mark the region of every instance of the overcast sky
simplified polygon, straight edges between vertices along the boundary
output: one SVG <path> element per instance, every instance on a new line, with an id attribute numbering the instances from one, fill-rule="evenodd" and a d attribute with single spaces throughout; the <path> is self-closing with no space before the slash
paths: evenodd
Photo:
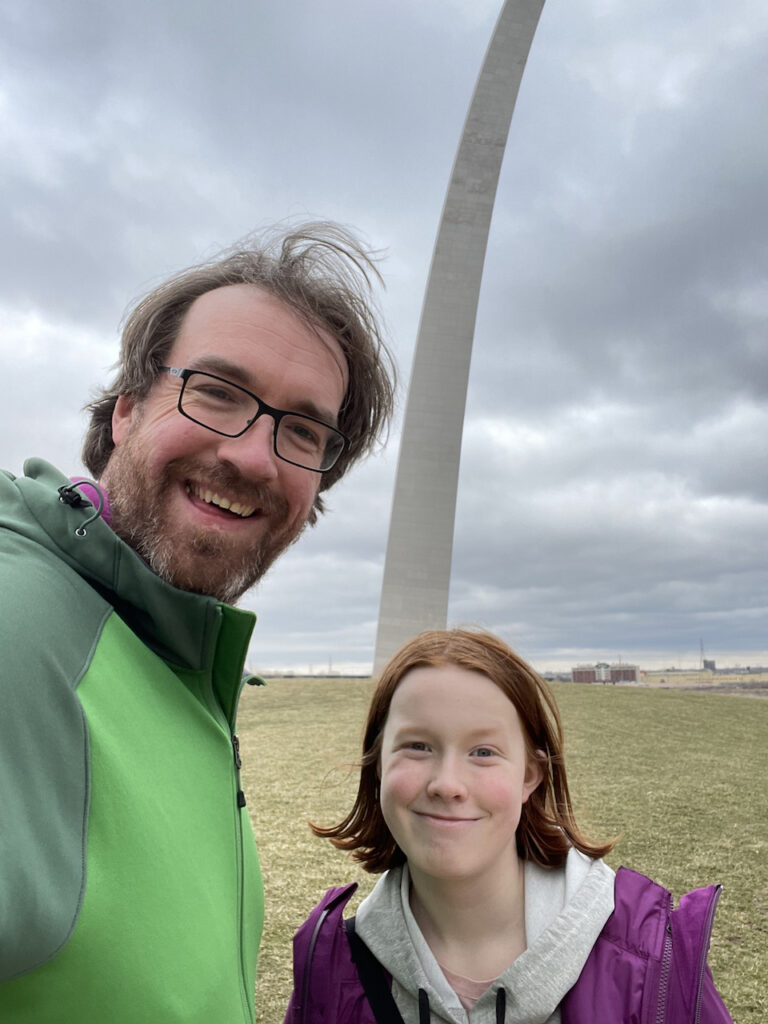
<path id="1" fill-rule="evenodd" d="M 496 201 L 474 345 L 458 498 L 450 620 L 495 628 L 541 670 L 618 657 L 649 667 L 698 664 L 701 650 L 721 663 L 768 663 L 768 136 L 768 4 L 758 0 L 547 0 L 519 92 Z M 1 466 L 19 474 L 26 456 L 40 455 L 68 472 L 77 472 L 85 419 L 80 410 L 117 357 L 119 321 L 127 304 L 167 275 L 276 220 L 330 218 L 352 226 L 386 255 L 381 305 L 406 389 L 422 299 L 445 190 L 471 94 L 501 0 L 391 0 L 386 5 L 337 0 L 113 0 L 40 0 L 32 5 L 0 0 L 0 271 Z M 388 447 L 328 494 L 329 512 L 243 601 L 260 614 L 249 659 L 254 670 L 370 670 L 399 435 L 396 427 Z"/>

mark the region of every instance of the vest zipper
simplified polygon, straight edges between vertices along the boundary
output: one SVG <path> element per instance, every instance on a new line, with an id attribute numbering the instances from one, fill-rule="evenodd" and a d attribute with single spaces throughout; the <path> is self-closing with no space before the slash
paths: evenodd
<path id="1" fill-rule="evenodd" d="M 701 1007 L 703 991 L 703 980 L 716 908 L 718 903 L 722 887 L 718 884 L 714 891 L 707 914 L 705 935 L 700 954 L 700 959 L 697 978 L 697 995 L 694 1020 L 694 1024 L 700 1024 L 701 1016 Z"/>
<path id="2" fill-rule="evenodd" d="M 665 931 L 662 962 L 659 981 L 659 989 L 656 1018 L 656 1024 L 664 1024 L 666 1017 L 666 1003 L 672 957 L 672 935 L 671 922 L 669 918 L 669 913 L 672 909 L 672 900 L 670 895 L 668 914 L 665 927 Z"/>

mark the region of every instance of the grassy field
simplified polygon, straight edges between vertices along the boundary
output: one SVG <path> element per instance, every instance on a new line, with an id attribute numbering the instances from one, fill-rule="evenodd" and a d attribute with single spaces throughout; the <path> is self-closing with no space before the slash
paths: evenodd
<path id="1" fill-rule="evenodd" d="M 737 1024 L 764 1024 L 768 1019 L 768 700 L 661 690 L 562 684 L 554 686 L 565 724 L 570 781 L 581 825 L 596 836 L 624 836 L 609 860 L 614 867 L 624 864 L 650 875 L 677 894 L 717 881 L 724 885 L 709 959 L 716 981 Z M 343 769 L 358 756 L 362 723 L 371 689 L 368 681 L 338 679 L 272 679 L 266 688 L 247 688 L 241 707 L 239 728 L 244 765 L 244 785 L 259 845 L 265 881 L 266 927 L 260 955 L 257 1004 L 259 1024 L 280 1024 L 291 989 L 291 936 L 328 886 L 359 881 L 361 898 L 377 879 L 366 875 L 341 853 L 311 835 L 305 821 L 334 822 L 349 808 L 356 786 L 355 773 Z"/>

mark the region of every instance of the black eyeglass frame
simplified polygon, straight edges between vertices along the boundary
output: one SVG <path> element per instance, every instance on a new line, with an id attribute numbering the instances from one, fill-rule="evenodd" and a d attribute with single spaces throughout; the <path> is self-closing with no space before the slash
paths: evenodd
<path id="1" fill-rule="evenodd" d="M 337 428 L 315 417 L 302 413 L 274 408 L 261 399 L 258 395 L 226 378 L 203 370 L 165 366 L 159 366 L 158 370 L 166 372 L 182 381 L 176 409 L 186 418 L 212 432 L 227 437 L 240 437 L 264 414 L 271 416 L 274 422 L 272 434 L 274 454 L 281 460 L 312 472 L 321 473 L 327 472 L 334 467 L 349 445 L 349 438 Z M 244 393 L 257 403 L 257 414 L 249 421 L 243 429 L 235 433 L 230 433 L 216 429 L 190 415 L 182 406 L 183 395 L 188 381 L 194 373 L 219 381 Z M 332 463 L 323 469 L 319 469 L 296 462 L 281 455 L 277 448 L 277 435 L 280 422 L 285 416 L 297 417 L 317 424 L 330 431 L 341 439 L 342 443 Z"/>

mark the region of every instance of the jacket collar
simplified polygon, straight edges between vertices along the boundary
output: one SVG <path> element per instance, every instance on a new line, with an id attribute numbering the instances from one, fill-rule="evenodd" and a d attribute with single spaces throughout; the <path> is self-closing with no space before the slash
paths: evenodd
<path id="1" fill-rule="evenodd" d="M 16 488 L 16 505 L 4 501 L 3 525 L 27 536 L 51 551 L 69 565 L 107 600 L 126 623 L 155 653 L 174 666 L 193 671 L 211 671 L 218 656 L 225 656 L 231 670 L 239 661 L 241 672 L 256 617 L 252 612 L 237 609 L 209 597 L 184 592 L 161 580 L 128 545 L 121 540 L 101 518 L 96 517 L 87 525 L 84 537 L 76 532 L 94 513 L 93 506 L 71 507 L 59 500 L 59 488 L 70 483 L 68 478 L 42 459 L 29 459 L 24 466 L 25 476 L 9 482 Z M 6 476 L 0 484 L 3 498 L 8 497 L 9 480 Z"/>

